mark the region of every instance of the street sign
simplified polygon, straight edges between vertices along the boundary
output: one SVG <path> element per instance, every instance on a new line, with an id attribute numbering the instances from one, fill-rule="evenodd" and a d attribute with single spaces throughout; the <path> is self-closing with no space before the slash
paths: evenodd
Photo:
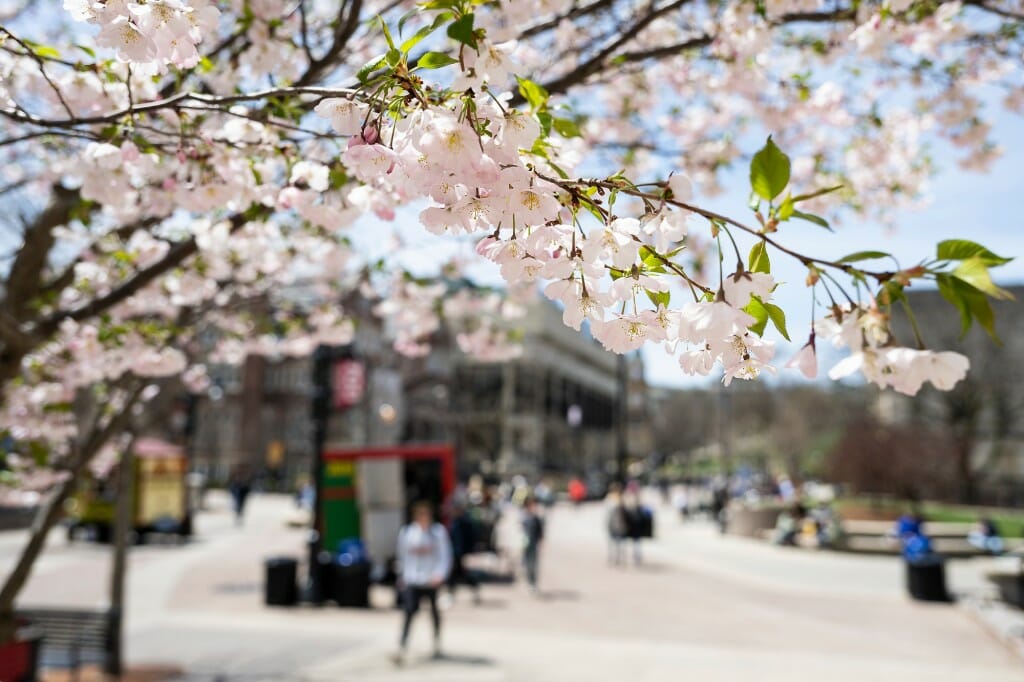
<path id="1" fill-rule="evenodd" d="M 337 362 L 333 365 L 332 398 L 332 404 L 334 408 L 340 410 L 348 408 L 358 403 L 362 397 L 365 389 L 365 370 L 363 364 L 355 360 L 345 359 Z"/>

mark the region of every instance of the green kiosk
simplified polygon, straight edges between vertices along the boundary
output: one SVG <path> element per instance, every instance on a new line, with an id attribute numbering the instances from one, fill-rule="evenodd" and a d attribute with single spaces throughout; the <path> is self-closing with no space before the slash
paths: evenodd
<path id="1" fill-rule="evenodd" d="M 427 500 L 434 505 L 438 518 L 444 518 L 444 508 L 455 489 L 455 453 L 452 446 L 445 444 L 428 444 L 336 449 L 327 447 L 321 457 L 317 518 L 321 557 L 330 554 L 333 565 L 330 571 L 321 574 L 323 597 L 335 599 L 340 605 L 365 606 L 364 588 L 358 584 L 373 576 L 375 580 L 387 581 L 391 577 L 399 531 L 407 520 L 408 508 L 414 501 Z M 348 548 L 359 546 L 366 559 L 359 568 L 346 564 Z"/>

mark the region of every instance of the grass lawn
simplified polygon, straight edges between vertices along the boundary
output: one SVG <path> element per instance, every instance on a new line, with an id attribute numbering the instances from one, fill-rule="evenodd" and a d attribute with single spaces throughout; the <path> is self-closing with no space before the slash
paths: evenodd
<path id="1" fill-rule="evenodd" d="M 921 510 L 926 520 L 953 523 L 973 523 L 982 518 L 989 518 L 994 522 L 1003 537 L 1014 538 L 1024 537 L 1024 510 L 984 507 L 977 507 L 939 503 L 926 502 L 921 505 Z M 836 501 L 835 506 L 843 518 L 858 519 L 893 520 L 911 508 L 908 502 L 890 498 L 858 497 L 844 497 Z"/>

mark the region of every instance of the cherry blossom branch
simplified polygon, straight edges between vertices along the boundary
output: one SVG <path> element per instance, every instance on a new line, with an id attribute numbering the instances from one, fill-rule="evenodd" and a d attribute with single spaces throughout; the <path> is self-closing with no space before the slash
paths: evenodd
<path id="1" fill-rule="evenodd" d="M 666 198 L 660 195 L 635 189 L 631 186 L 617 182 L 593 179 L 566 180 L 547 176 L 535 170 L 537 176 L 564 189 L 582 186 L 612 190 L 648 201 L 665 203 L 695 213 L 712 221 L 719 221 L 741 230 L 761 240 L 806 265 L 814 265 L 832 268 L 848 274 L 860 274 L 874 279 L 880 283 L 890 280 L 897 273 L 886 271 L 878 272 L 859 269 L 847 263 L 807 256 L 786 247 L 760 230 L 740 222 L 727 216 L 688 203 Z"/>
<path id="2" fill-rule="evenodd" d="M 56 331 L 62 321 L 69 319 L 80 321 L 96 316 L 129 298 L 135 293 L 198 252 L 198 244 L 194 236 L 183 241 L 176 243 L 160 261 L 140 271 L 105 295 L 101 296 L 78 308 L 59 311 L 44 319 L 37 327 L 37 333 L 42 336 L 48 336 Z M 259 206 L 247 212 L 235 214 L 228 219 L 230 225 L 229 234 L 236 232 L 247 223 L 269 215 L 272 210 L 263 206 Z"/>
<path id="3" fill-rule="evenodd" d="M 162 110 L 179 108 L 185 102 L 194 101 L 214 107 L 246 102 L 263 100 L 274 97 L 310 95 L 322 97 L 340 97 L 357 98 L 362 97 L 360 91 L 350 88 L 329 88 L 306 86 L 294 86 L 268 89 L 233 95 L 214 95 L 196 92 L 184 92 L 162 99 L 139 104 L 105 114 L 64 119 L 46 119 L 9 108 L 0 108 L 0 114 L 16 121 L 44 127 L 59 128 L 73 128 L 80 125 L 114 123 L 130 116 Z"/>
<path id="4" fill-rule="evenodd" d="M 22 54 L 35 61 L 42 76 L 46 82 L 54 92 L 60 103 L 69 117 L 74 117 L 74 113 L 65 99 L 59 87 L 55 84 L 46 71 L 45 62 L 31 47 L 2 25 L 0 25 L 0 32 L 15 42 L 26 51 Z"/>

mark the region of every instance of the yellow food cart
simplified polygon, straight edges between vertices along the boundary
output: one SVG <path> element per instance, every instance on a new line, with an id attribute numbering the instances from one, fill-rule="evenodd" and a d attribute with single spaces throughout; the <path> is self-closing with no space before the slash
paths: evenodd
<path id="1" fill-rule="evenodd" d="M 133 526 L 138 541 L 142 542 L 147 533 L 164 533 L 187 537 L 192 532 L 191 511 L 188 506 L 186 479 L 188 464 L 183 448 L 155 438 L 141 438 L 136 441 L 133 450 Z M 121 467 L 115 467 L 108 477 L 102 480 L 91 476 L 85 478 L 76 494 L 66 504 L 69 540 L 85 529 L 98 542 L 109 542 L 113 536 L 118 478 L 122 474 Z"/>

